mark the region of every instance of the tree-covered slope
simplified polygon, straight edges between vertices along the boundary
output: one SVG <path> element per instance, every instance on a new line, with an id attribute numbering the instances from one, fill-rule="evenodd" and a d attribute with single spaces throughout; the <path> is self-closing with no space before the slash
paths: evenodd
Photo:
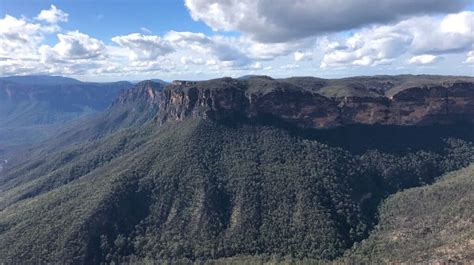
<path id="1" fill-rule="evenodd" d="M 60 130 L 55 135 L 56 141 L 48 141 L 43 145 L 46 147 L 53 147 L 63 146 L 95 139 L 116 131 L 122 129 L 133 127 L 139 127 L 153 120 L 156 116 L 159 110 L 159 105 L 164 84 L 151 81 L 145 81 L 137 83 L 128 89 L 122 91 L 118 96 L 106 110 L 95 115 L 81 119 Z"/>
<path id="2" fill-rule="evenodd" d="M 57 124 L 47 127 L 53 130 L 47 134 L 51 136 L 46 140 L 31 146 L 24 147 L 23 150 L 3 154 L 0 145 L 0 160 L 4 159 L 8 159 L 8 166 L 15 167 L 16 162 L 26 161 L 32 157 L 36 157 L 56 151 L 56 152 L 64 149 L 71 145 L 92 141 L 119 130 L 132 127 L 138 127 L 153 120 L 159 111 L 160 93 L 163 88 L 162 84 L 149 81 L 144 81 L 134 85 L 128 89 L 121 91 L 116 99 L 109 105 L 107 109 L 101 112 L 74 120 L 68 123 Z M 18 136 L 24 140 L 29 140 L 23 135 Z M 0 172 L 0 182 L 2 177 Z"/>
<path id="3" fill-rule="evenodd" d="M 463 262 L 468 263 L 474 261 L 474 164 L 464 169 L 447 174 L 434 184 L 426 186 L 409 189 L 389 197 L 380 207 L 380 220 L 376 228 L 366 240 L 356 246 L 348 255 L 347 261 L 352 261 L 356 263 L 384 263 L 388 262 L 407 263 L 432 262 Z"/>
<path id="4" fill-rule="evenodd" d="M 403 139 L 409 134 L 416 136 L 416 129 L 406 128 L 401 129 L 385 128 L 392 148 L 373 150 L 350 146 L 329 136 L 337 131 L 315 134 L 256 122 L 234 121 L 227 123 L 210 121 L 199 118 L 190 118 L 177 123 L 168 123 L 159 128 L 153 123 L 121 131 L 89 143 L 70 146 L 65 150 L 33 159 L 6 170 L 6 178 L 0 185 L 0 254 L 7 263 L 94 263 L 117 261 L 145 261 L 217 259 L 242 255 L 270 255 L 329 260 L 339 257 L 356 242 L 365 238 L 376 222 L 376 209 L 382 199 L 402 189 L 430 182 L 445 172 L 465 166 L 474 160 L 474 148 L 471 142 L 472 126 L 460 127 L 453 135 L 442 127 L 432 127 L 432 145 L 411 145 Z M 345 135 L 355 141 L 369 141 L 372 128 L 368 126 L 363 129 L 346 130 Z M 378 145 L 376 141 L 370 149 L 377 149 Z"/>

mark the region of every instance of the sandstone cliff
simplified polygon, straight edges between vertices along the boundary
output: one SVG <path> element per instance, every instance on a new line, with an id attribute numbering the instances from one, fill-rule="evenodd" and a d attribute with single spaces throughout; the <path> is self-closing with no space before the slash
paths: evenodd
<path id="1" fill-rule="evenodd" d="M 376 77 L 372 79 L 330 80 L 307 78 L 274 79 L 267 77 L 255 77 L 245 80 L 226 78 L 198 82 L 182 81 L 175 81 L 164 90 L 160 106 L 161 112 L 158 117 L 161 122 L 182 120 L 188 117 L 199 116 L 215 120 L 238 118 L 256 119 L 261 118 L 271 118 L 305 128 L 329 128 L 352 124 L 412 125 L 447 124 L 455 122 L 474 122 L 474 78 L 434 77 L 428 78 L 424 76 L 417 79 L 410 75 L 406 82 L 400 81 L 399 77 Z"/>

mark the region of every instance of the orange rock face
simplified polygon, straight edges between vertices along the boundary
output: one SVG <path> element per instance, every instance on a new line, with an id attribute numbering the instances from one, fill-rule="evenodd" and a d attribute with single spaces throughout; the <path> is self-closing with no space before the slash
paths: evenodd
<path id="1" fill-rule="evenodd" d="M 406 126 L 413 125 L 448 124 L 456 122 L 474 122 L 474 82 L 452 82 L 448 84 L 407 87 L 391 96 L 382 95 L 378 96 L 366 96 L 328 97 L 313 91 L 298 87 L 288 86 L 282 89 L 275 80 L 275 89 L 271 89 L 272 82 L 265 83 L 265 90 L 252 86 L 247 82 L 226 78 L 224 79 L 203 82 L 177 83 L 168 86 L 163 93 L 160 107 L 161 111 L 160 118 L 161 122 L 173 120 L 179 121 L 189 117 L 201 117 L 216 120 L 233 118 L 238 117 L 251 119 L 268 117 L 279 121 L 296 125 L 303 128 L 330 128 L 353 124 L 373 124 Z"/>

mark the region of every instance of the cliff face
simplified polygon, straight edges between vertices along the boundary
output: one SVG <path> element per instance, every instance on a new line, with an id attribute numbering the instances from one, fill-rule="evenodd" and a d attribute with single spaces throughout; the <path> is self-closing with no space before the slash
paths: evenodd
<path id="1" fill-rule="evenodd" d="M 412 125 L 447 124 L 460 121 L 469 122 L 474 122 L 474 82 L 462 80 L 432 84 L 421 84 L 403 89 L 390 96 L 385 94 L 378 96 L 359 96 L 329 97 L 315 91 L 281 80 L 268 79 L 257 81 L 225 78 L 200 82 L 176 82 L 170 85 L 164 90 L 160 108 L 162 110 L 159 118 L 161 122 L 182 120 L 187 117 L 196 116 L 218 120 L 236 117 L 255 118 L 270 117 L 305 128 L 329 128 L 352 124 Z"/>
<path id="2" fill-rule="evenodd" d="M 117 105 L 128 105 L 128 104 L 136 106 L 142 104 L 146 104 L 158 106 L 161 100 L 162 92 L 164 85 L 155 82 L 149 81 L 144 81 L 135 85 L 128 89 L 121 91 L 116 100 L 112 104 L 112 106 Z"/>

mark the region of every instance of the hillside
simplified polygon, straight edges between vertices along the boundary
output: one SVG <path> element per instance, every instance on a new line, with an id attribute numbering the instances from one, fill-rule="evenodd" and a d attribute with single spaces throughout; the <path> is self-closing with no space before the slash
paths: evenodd
<path id="1" fill-rule="evenodd" d="M 385 263 L 389 261 L 398 263 L 439 262 L 459 262 L 474 261 L 474 207 L 474 197 L 473 193 L 474 187 L 474 164 L 466 168 L 446 175 L 433 185 L 409 189 L 389 197 L 380 207 L 380 219 L 379 224 L 369 237 L 351 251 L 348 259 L 356 263 L 367 262 Z"/>
<path id="2" fill-rule="evenodd" d="M 60 129 L 55 135 L 57 141 L 53 144 L 51 140 L 44 145 L 46 146 L 63 146 L 98 138 L 121 129 L 132 127 L 138 127 L 148 122 L 153 121 L 159 111 L 159 105 L 161 101 L 161 93 L 164 88 L 164 84 L 151 81 L 142 81 L 125 90 L 121 91 L 117 97 L 110 105 L 107 109 L 94 115 L 76 121 L 69 126 Z"/>
<path id="3" fill-rule="evenodd" d="M 137 261 L 169 259 L 205 259 L 229 257 L 236 255 L 272 255 L 323 260 L 337 258 L 355 242 L 364 239 L 376 222 L 375 213 L 377 205 L 385 196 L 405 188 L 431 182 L 444 172 L 461 167 L 474 160 L 474 146 L 462 140 L 445 141 L 441 148 L 387 153 L 367 150 L 360 156 L 338 147 L 321 144 L 316 140 L 294 135 L 286 130 L 255 124 L 227 126 L 193 117 L 175 125 L 166 125 L 158 130 L 148 126 L 135 130 L 126 130 L 88 144 L 71 147 L 64 151 L 28 161 L 6 171 L 7 177 L 1 185 L 0 211 L 0 254 L 9 262 L 61 262 L 75 260 L 80 263 L 97 263 L 101 261 Z"/>

